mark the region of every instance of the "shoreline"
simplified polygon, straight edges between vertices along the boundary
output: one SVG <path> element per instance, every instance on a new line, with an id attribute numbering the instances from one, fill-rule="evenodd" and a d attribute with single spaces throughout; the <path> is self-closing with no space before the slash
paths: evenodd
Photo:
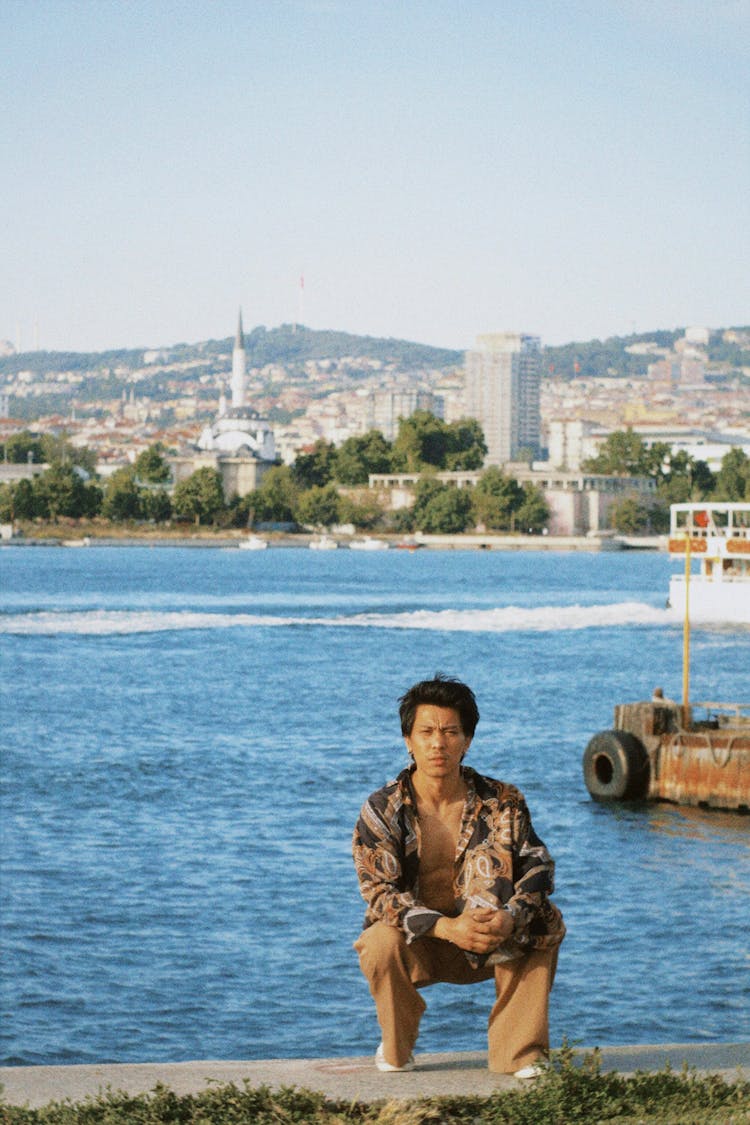
<path id="1" fill-rule="evenodd" d="M 667 536 L 530 536 L 465 533 L 453 535 L 434 535 L 420 534 L 406 538 L 390 535 L 375 536 L 391 548 L 413 553 L 422 549 L 445 550 L 535 551 L 576 551 L 598 553 L 604 551 L 642 550 L 667 552 Z M 87 532 L 71 536 L 71 529 L 64 533 L 35 536 L 20 535 L 0 540 L 0 547 L 59 547 L 77 549 L 104 547 L 170 547 L 239 549 L 244 534 L 227 535 L 210 532 L 168 535 L 129 533 L 125 535 L 98 535 Z M 316 535 L 311 533 L 256 532 L 268 542 L 268 549 L 307 549 Z M 347 549 L 364 535 L 333 536 L 341 549 Z"/>

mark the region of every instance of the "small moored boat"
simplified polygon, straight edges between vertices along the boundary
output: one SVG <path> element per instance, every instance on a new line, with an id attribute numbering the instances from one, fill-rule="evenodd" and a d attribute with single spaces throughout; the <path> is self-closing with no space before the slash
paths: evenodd
<path id="1" fill-rule="evenodd" d="M 388 549 L 389 545 L 386 541 L 372 537 L 366 537 L 360 540 L 354 540 L 349 545 L 352 550 L 362 550 L 371 551 Z"/>
<path id="2" fill-rule="evenodd" d="M 268 546 L 268 542 L 264 539 L 262 537 L 251 535 L 239 541 L 238 547 L 243 550 L 265 550 Z"/>

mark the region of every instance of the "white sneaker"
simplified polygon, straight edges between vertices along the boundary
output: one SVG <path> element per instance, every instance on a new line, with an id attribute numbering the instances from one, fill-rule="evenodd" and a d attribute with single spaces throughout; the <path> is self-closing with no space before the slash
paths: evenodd
<path id="1" fill-rule="evenodd" d="M 518 1079 L 525 1080 L 531 1080 L 540 1077 L 544 1072 L 545 1068 L 542 1063 L 533 1063 L 521 1068 L 515 1072 L 513 1076 Z"/>
<path id="2" fill-rule="evenodd" d="M 378 1047 L 376 1052 L 375 1059 L 376 1068 L 381 1072 L 405 1072 L 415 1070 L 415 1063 L 413 1054 L 411 1054 L 407 1062 L 401 1067 L 392 1065 L 386 1061 L 383 1052 L 383 1043 L 381 1042 Z"/>

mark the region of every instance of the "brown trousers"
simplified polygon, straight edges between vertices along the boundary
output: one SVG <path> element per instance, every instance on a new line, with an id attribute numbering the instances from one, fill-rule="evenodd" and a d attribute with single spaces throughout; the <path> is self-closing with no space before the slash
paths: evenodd
<path id="1" fill-rule="evenodd" d="M 427 1006 L 418 990 L 437 982 L 472 984 L 495 977 L 496 1000 L 488 1018 L 488 1064 L 491 1072 L 511 1073 L 545 1056 L 549 1051 L 548 1000 L 555 973 L 558 950 L 533 951 L 522 958 L 482 969 L 473 969 L 462 951 L 451 943 L 432 937 L 418 938 L 408 945 L 401 929 L 377 921 L 365 930 L 354 944 L 373 997 L 382 1034 L 384 1056 L 392 1065 L 401 1066 L 407 1062 L 417 1040 L 420 1020 Z"/>

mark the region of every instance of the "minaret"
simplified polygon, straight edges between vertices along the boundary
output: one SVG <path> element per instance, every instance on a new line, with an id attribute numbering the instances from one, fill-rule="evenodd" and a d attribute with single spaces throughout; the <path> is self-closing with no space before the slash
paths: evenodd
<path id="1" fill-rule="evenodd" d="M 237 331 L 232 358 L 231 392 L 232 408 L 240 408 L 245 406 L 246 386 L 246 355 L 244 341 L 241 309 L 240 308 Z"/>

